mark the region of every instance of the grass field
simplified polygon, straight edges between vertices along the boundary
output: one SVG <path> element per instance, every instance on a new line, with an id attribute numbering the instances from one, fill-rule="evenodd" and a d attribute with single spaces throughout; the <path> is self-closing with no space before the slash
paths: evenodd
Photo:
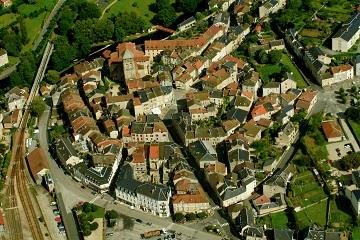
<path id="1" fill-rule="evenodd" d="M 25 21 L 25 25 L 27 29 L 29 38 L 29 42 L 25 45 L 22 51 L 24 51 L 23 52 L 28 50 L 31 48 L 33 43 L 36 39 L 42 28 L 43 22 L 44 22 L 47 15 L 47 13 L 45 12 L 43 12 L 35 18 L 29 19 L 31 18 L 26 18 Z"/>
<path id="2" fill-rule="evenodd" d="M 273 228 L 282 229 L 288 228 L 287 223 L 288 225 L 288 218 L 285 212 L 281 212 L 277 213 L 271 214 L 271 218 L 272 226 Z"/>
<path id="3" fill-rule="evenodd" d="M 91 213 L 94 217 L 95 218 L 103 218 L 105 215 L 105 209 L 101 207 L 97 206 L 97 210 L 96 211 Z"/>
<path id="4" fill-rule="evenodd" d="M 323 199 L 326 198 L 326 195 L 321 187 L 311 172 L 307 170 L 302 173 L 296 175 L 296 176 L 291 183 L 292 196 L 289 197 L 290 202 L 292 203 L 293 207 L 305 207 L 311 204 L 318 202 Z"/>
<path id="5" fill-rule="evenodd" d="M 350 126 L 352 130 L 355 135 L 356 138 L 359 143 L 360 139 L 360 124 L 352 120 L 348 120 Z"/>
<path id="6" fill-rule="evenodd" d="M 0 29 L 5 27 L 16 21 L 17 15 L 13 13 L 10 13 L 2 15 L 0 17 Z"/>
<path id="7" fill-rule="evenodd" d="M 326 213 L 327 201 L 323 201 L 315 205 L 305 209 L 299 212 L 295 213 L 295 216 L 297 225 L 301 230 L 306 228 L 315 224 L 321 227 L 325 226 L 326 222 Z"/>
<path id="8" fill-rule="evenodd" d="M 357 228 L 353 228 L 352 231 L 352 240 L 355 240 L 360 239 L 360 227 L 355 227 Z"/>
<path id="9" fill-rule="evenodd" d="M 28 32 L 29 40 L 28 44 L 23 47 L 22 52 L 29 50 L 37 37 L 39 32 L 40 32 L 44 22 L 49 15 L 54 5 L 56 4 L 57 0 L 37 0 L 35 4 L 21 4 L 18 8 L 18 14 L 11 13 L 0 16 L 0 29 L 8 26 L 17 20 L 20 15 L 26 16 L 35 11 L 42 9 L 46 9 L 37 16 L 33 18 L 27 17 L 24 20 L 27 31 Z"/>
<path id="10" fill-rule="evenodd" d="M 134 12 L 139 16 L 143 17 L 146 21 L 150 22 L 150 21 L 153 17 L 155 14 L 148 9 L 151 4 L 156 2 L 156 0 L 118 0 L 115 4 L 111 6 L 111 8 L 107 10 L 104 17 L 109 16 L 113 14 L 116 15 L 120 13 L 121 12 Z M 134 8 L 133 4 L 137 5 Z"/>
<path id="11" fill-rule="evenodd" d="M 288 67 L 294 75 L 294 77 L 297 83 L 298 88 L 305 88 L 308 86 L 301 74 L 297 68 L 293 63 L 288 54 L 282 53 L 281 63 Z M 281 67 L 277 64 L 267 64 L 261 66 L 257 68 L 257 71 L 259 71 L 261 78 L 265 81 L 270 81 L 270 76 L 273 74 L 278 73 L 281 71 Z"/>
<path id="12" fill-rule="evenodd" d="M 55 0 L 45 0 L 47 1 L 41 0 L 37 0 L 35 4 L 21 4 L 18 8 L 19 13 L 25 15 L 27 15 L 37 10 L 44 8 L 46 9 L 46 11 L 50 12 L 57 1 Z"/>
<path id="13" fill-rule="evenodd" d="M 284 65 L 288 66 L 289 69 L 293 72 L 294 76 L 295 79 L 297 83 L 297 87 L 300 88 L 304 88 L 308 86 L 304 79 L 297 68 L 293 63 L 290 58 L 288 54 L 283 54 L 281 61 Z"/>
<path id="14" fill-rule="evenodd" d="M 338 199 L 337 201 L 333 200 L 330 201 L 330 221 L 331 227 L 335 228 L 339 228 L 351 226 L 352 223 L 351 208 L 346 207 L 352 203 L 349 203 L 347 199 Z"/>

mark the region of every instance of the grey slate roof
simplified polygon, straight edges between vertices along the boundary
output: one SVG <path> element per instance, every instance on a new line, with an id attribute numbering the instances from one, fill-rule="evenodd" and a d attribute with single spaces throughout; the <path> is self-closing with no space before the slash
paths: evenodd
<path id="1" fill-rule="evenodd" d="M 177 28 L 179 28 L 186 25 L 190 24 L 194 22 L 196 22 L 196 20 L 194 16 L 192 16 L 188 18 L 179 24 L 178 23 Z"/>
<path id="2" fill-rule="evenodd" d="M 289 229 L 274 229 L 274 239 L 277 240 L 291 240 L 293 239 L 294 231 Z"/>
<path id="3" fill-rule="evenodd" d="M 121 189 L 121 190 L 134 195 L 140 194 L 159 201 L 165 201 L 167 200 L 169 195 L 170 195 L 170 190 L 167 186 L 163 185 L 148 183 L 144 183 L 133 179 L 133 170 L 129 164 L 125 164 L 125 165 L 121 167 L 118 178 L 116 182 L 116 188 Z"/>
<path id="4" fill-rule="evenodd" d="M 232 119 L 237 119 L 240 123 L 244 123 L 246 121 L 248 114 L 248 112 L 244 110 L 240 109 L 231 109 L 231 110 L 227 112 L 226 117 L 227 115 L 227 119 L 231 120 Z"/>
<path id="5" fill-rule="evenodd" d="M 349 18 L 347 22 L 344 23 L 338 31 L 334 34 L 333 38 L 341 38 L 347 41 L 348 41 L 355 35 L 358 30 L 359 32 L 360 24 L 360 12 L 357 12 L 356 14 Z"/>
<path id="6" fill-rule="evenodd" d="M 110 182 L 111 178 L 112 166 L 96 167 L 88 167 L 85 162 L 80 162 L 82 163 L 79 163 L 73 167 L 73 171 L 77 171 L 82 174 L 85 178 L 97 184 L 98 185 L 106 184 Z"/>
<path id="7" fill-rule="evenodd" d="M 76 151 L 71 143 L 70 139 L 68 137 L 65 137 L 61 138 L 55 143 L 56 151 L 57 156 L 63 165 L 66 166 L 66 162 L 69 158 L 73 156 L 77 156 L 77 152 Z"/>
<path id="8" fill-rule="evenodd" d="M 242 229 L 247 226 L 253 226 L 255 221 L 254 219 L 254 215 L 253 214 L 252 209 L 246 208 L 246 207 L 242 209 L 239 215 L 238 222 L 241 228 Z"/>

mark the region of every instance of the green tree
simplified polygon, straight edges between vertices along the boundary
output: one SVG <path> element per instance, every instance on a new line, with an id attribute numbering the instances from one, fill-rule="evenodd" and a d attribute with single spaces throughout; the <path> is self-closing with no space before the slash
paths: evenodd
<path id="1" fill-rule="evenodd" d="M 52 53 L 51 61 L 53 69 L 54 69 L 58 71 L 62 70 L 70 64 L 76 57 L 76 51 L 74 47 L 70 45 L 66 37 L 62 36 L 58 36 L 55 42 L 55 50 L 53 54 Z"/>
<path id="2" fill-rule="evenodd" d="M 69 6 L 65 6 L 62 11 L 58 23 L 58 33 L 61 35 L 67 35 L 69 31 L 72 27 L 74 23 L 75 19 L 75 14 L 71 9 Z"/>
<path id="3" fill-rule="evenodd" d="M 27 29 L 25 25 L 24 19 L 25 18 L 21 16 L 19 19 L 19 25 L 20 29 L 21 41 L 24 46 L 29 40 Z"/>
<path id="4" fill-rule="evenodd" d="M 119 42 L 122 42 L 126 36 L 126 31 L 121 27 L 117 27 L 119 28 L 116 28 L 114 34 L 115 36 L 115 40 Z"/>
<path id="5" fill-rule="evenodd" d="M 118 213 L 114 210 L 109 210 L 111 211 L 107 211 L 105 215 L 105 218 L 108 219 L 114 219 L 118 218 Z"/>
<path id="6" fill-rule="evenodd" d="M 91 214 L 87 214 L 87 221 L 91 222 L 95 219 L 94 218 L 93 214 L 89 213 Z"/>
<path id="7" fill-rule="evenodd" d="M 158 12 L 154 17 L 153 22 L 157 24 L 162 25 L 167 27 L 172 25 L 175 21 L 177 17 L 176 14 L 175 9 L 171 6 L 166 7 L 168 8 L 163 8 L 160 10 Z"/>
<path id="8" fill-rule="evenodd" d="M 185 217 L 187 221 L 192 221 L 196 220 L 196 214 L 194 213 L 188 213 L 188 215 L 187 213 Z"/>
<path id="9" fill-rule="evenodd" d="M 184 214 L 180 213 L 182 212 L 178 212 L 174 214 L 174 221 L 176 222 L 180 222 L 184 220 L 185 218 Z"/>
<path id="10" fill-rule="evenodd" d="M 197 217 L 200 219 L 204 219 L 208 217 L 208 214 L 205 212 L 199 212 L 198 214 L 197 212 Z"/>
<path id="11" fill-rule="evenodd" d="M 288 7 L 292 9 L 296 9 L 296 10 L 300 9 L 302 5 L 302 1 L 300 0 L 289 0 L 288 3 Z"/>
<path id="12" fill-rule="evenodd" d="M 33 115 L 38 117 L 42 115 L 42 114 L 45 110 L 46 109 L 46 105 L 44 101 L 43 101 L 41 97 L 37 96 L 36 96 L 31 103 L 30 108 L 31 112 Z"/>
<path id="13" fill-rule="evenodd" d="M 48 70 L 45 76 L 45 79 L 47 83 L 52 84 L 56 84 L 60 79 L 60 73 L 58 71 L 54 70 Z"/>
<path id="14" fill-rule="evenodd" d="M 97 42 L 108 40 L 112 39 L 112 38 L 114 34 L 114 25 L 112 21 L 108 19 L 103 19 L 95 22 L 94 30 L 95 40 Z"/>
<path id="15" fill-rule="evenodd" d="M 88 202 L 85 202 L 82 206 L 82 210 L 83 212 L 88 213 L 92 212 L 92 204 Z"/>
<path id="16" fill-rule="evenodd" d="M 268 54 L 264 51 L 266 50 L 260 50 L 257 54 L 257 59 L 261 64 L 265 64 L 269 62 L 269 59 Z"/>
<path id="17" fill-rule="evenodd" d="M 92 224 L 91 222 L 90 229 L 92 231 L 93 231 L 97 229 L 98 227 L 98 223 L 97 222 L 93 222 Z"/>
<path id="18" fill-rule="evenodd" d="M 10 54 L 8 55 L 18 56 L 20 53 L 22 45 L 21 40 L 21 39 L 14 31 L 10 30 L 7 31 L 6 30 L 2 38 L 2 42 L 3 46 L 7 51 Z"/>
<path id="19" fill-rule="evenodd" d="M 79 9 L 78 15 L 78 19 L 81 20 L 92 18 L 98 18 L 101 16 L 101 12 L 98 6 L 94 3 L 85 1 L 81 3 L 78 9 Z"/>
<path id="20" fill-rule="evenodd" d="M 181 11 L 187 14 L 190 14 L 195 13 L 198 6 L 199 2 L 198 0 L 176 0 L 175 4 L 179 12 L 180 11 Z"/>
<path id="21" fill-rule="evenodd" d="M 280 61 L 282 57 L 282 52 L 279 50 L 272 50 L 274 51 L 270 51 L 268 55 L 269 57 L 270 62 L 273 64 L 278 64 Z"/>

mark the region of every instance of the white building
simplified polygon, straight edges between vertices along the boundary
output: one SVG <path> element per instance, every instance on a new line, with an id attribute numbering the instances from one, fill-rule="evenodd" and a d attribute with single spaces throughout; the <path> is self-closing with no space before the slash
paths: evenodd
<path id="1" fill-rule="evenodd" d="M 280 85 L 280 91 L 281 93 L 285 93 L 289 90 L 292 89 L 296 89 L 297 87 L 296 81 L 294 79 L 293 73 L 286 73 L 284 78 L 281 80 Z"/>
<path id="2" fill-rule="evenodd" d="M 286 5 L 286 0 L 270 0 L 268 1 L 267 1 L 262 5 L 259 8 L 259 18 L 263 18 L 268 16 L 269 14 L 274 13 L 275 13 L 281 9 Z"/>
<path id="3" fill-rule="evenodd" d="M 0 67 L 1 67 L 9 63 L 8 57 L 7 53 L 5 49 L 0 48 Z"/>
<path id="4" fill-rule="evenodd" d="M 352 66 L 347 64 L 348 65 L 344 65 L 333 67 L 330 70 L 333 75 L 333 79 L 334 83 L 340 82 L 348 79 L 352 79 L 354 76 L 354 70 Z"/>
<path id="5" fill-rule="evenodd" d="M 133 103 L 134 105 L 135 116 L 146 114 L 155 114 L 165 108 L 170 106 L 173 102 L 174 98 L 173 92 L 173 88 L 170 86 L 160 86 L 162 87 L 157 87 L 150 89 L 146 89 L 138 92 L 139 97 L 134 99 Z"/>
<path id="6" fill-rule="evenodd" d="M 139 182 L 139 181 L 133 179 L 133 171 L 130 165 L 127 164 L 121 168 L 121 169 L 116 185 L 115 194 L 116 192 L 116 198 L 123 202 L 127 204 L 143 211 L 152 213 L 154 215 L 161 217 L 170 217 L 170 204 L 171 190 L 167 187 L 163 185 Z"/>
<path id="7" fill-rule="evenodd" d="M 358 12 L 350 18 L 347 22 L 343 24 L 341 28 L 336 32 L 332 38 L 332 50 L 343 52 L 347 52 L 356 42 L 359 39 L 360 35 L 360 12 Z"/>
<path id="8" fill-rule="evenodd" d="M 356 76 L 360 76 L 360 55 L 359 55 L 355 58 L 354 62 L 355 68 L 355 74 Z"/>
<path id="9" fill-rule="evenodd" d="M 5 94 L 5 98 L 7 99 L 7 103 L 9 111 L 11 112 L 17 109 L 22 109 L 26 102 L 29 95 L 27 90 L 18 88 L 20 87 L 15 87 L 13 88 Z"/>
<path id="10" fill-rule="evenodd" d="M 280 94 L 280 83 L 278 82 L 270 82 L 264 85 L 262 91 L 263 89 L 263 96 L 267 96 L 271 94 L 272 93 Z"/>

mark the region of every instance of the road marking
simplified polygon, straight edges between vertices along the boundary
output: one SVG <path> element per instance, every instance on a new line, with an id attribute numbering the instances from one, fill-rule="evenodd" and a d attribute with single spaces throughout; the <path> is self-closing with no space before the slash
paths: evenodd
<path id="1" fill-rule="evenodd" d="M 5 208 L 5 210 L 17 209 L 18 207 L 19 206 L 14 206 L 16 207 Z"/>

